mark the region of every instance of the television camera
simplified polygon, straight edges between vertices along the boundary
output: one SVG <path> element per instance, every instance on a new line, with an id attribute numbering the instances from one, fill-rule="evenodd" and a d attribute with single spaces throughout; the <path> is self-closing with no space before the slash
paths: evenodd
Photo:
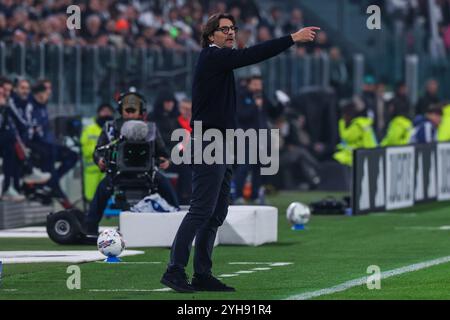
<path id="1" fill-rule="evenodd" d="M 156 141 L 156 128 L 154 124 L 136 120 L 129 120 L 124 122 L 121 128 L 119 137 L 96 149 L 103 153 L 106 166 L 106 178 L 114 200 L 114 209 L 126 210 L 146 196 L 157 191 L 155 176 L 158 169 L 159 162 L 155 155 Z M 51 239 L 57 243 L 62 244 L 94 244 L 95 240 L 87 236 L 83 226 L 84 213 L 76 208 L 49 214 L 47 218 L 47 231 Z"/>

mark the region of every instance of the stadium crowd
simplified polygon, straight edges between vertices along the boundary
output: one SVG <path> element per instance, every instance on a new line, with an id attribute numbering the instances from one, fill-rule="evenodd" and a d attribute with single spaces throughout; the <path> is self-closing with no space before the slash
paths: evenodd
<path id="1" fill-rule="evenodd" d="M 416 36 L 414 33 L 414 26 L 423 26 L 429 35 L 431 32 L 432 26 L 430 12 L 434 17 L 433 21 L 436 25 L 438 35 L 442 40 L 447 52 L 450 53 L 450 0 L 434 0 L 431 3 L 427 0 L 350 0 L 361 7 L 361 12 L 365 12 L 369 5 L 378 5 L 382 10 L 382 12 L 386 12 L 388 17 L 386 20 L 393 28 L 396 33 L 407 38 L 409 46 L 416 41 Z M 429 44 L 423 43 L 424 47 Z"/>
<path id="2" fill-rule="evenodd" d="M 310 114 L 306 113 L 301 101 L 293 99 L 289 102 L 280 98 L 275 104 L 265 95 L 263 77 L 255 75 L 239 81 L 238 96 L 238 126 L 243 129 L 263 129 L 276 128 L 280 130 L 280 173 L 273 177 L 260 176 L 260 165 L 238 165 L 235 169 L 233 197 L 237 203 L 243 203 L 245 198 L 257 202 L 263 201 L 261 187 L 267 183 L 281 189 L 313 189 L 319 186 L 321 178 L 320 165 L 325 161 L 336 161 L 345 166 L 352 166 L 352 149 L 443 141 L 450 141 L 450 104 L 444 102 L 438 95 L 439 83 L 433 79 L 428 80 L 423 94 L 416 105 L 414 114 L 408 98 L 407 87 L 404 83 L 398 83 L 392 98 L 386 101 L 385 84 L 376 83 L 371 75 L 366 77 L 362 95 L 340 101 L 340 107 L 335 107 L 339 143 L 331 146 L 328 141 L 314 139 L 308 121 L 312 121 Z M 57 198 L 66 208 L 72 205 L 59 184 L 61 178 L 76 165 L 78 158 L 76 153 L 56 140 L 51 128 L 47 105 L 51 92 L 51 83 L 43 78 L 32 84 L 26 79 L 11 80 L 5 77 L 0 77 L 0 153 L 3 160 L 3 200 L 24 201 L 22 181 L 29 184 L 44 184 L 51 196 Z M 174 129 L 183 128 L 190 134 L 191 101 L 187 98 L 177 99 L 172 91 L 165 88 L 159 92 L 147 119 L 156 123 L 168 150 L 177 145 L 169 139 Z M 94 186 L 103 176 L 92 161 L 96 140 L 104 123 L 114 116 L 114 106 L 105 103 L 99 106 L 93 124 L 84 128 L 81 138 L 85 179 L 88 183 L 85 192 L 87 200 L 93 199 Z M 177 175 L 176 191 L 181 204 L 187 204 L 190 196 L 190 170 L 188 165 L 171 165 L 167 171 Z M 251 172 L 251 182 L 247 181 Z"/>
<path id="3" fill-rule="evenodd" d="M 397 83 L 392 98 L 386 98 L 389 85 L 369 75 L 365 78 L 361 94 L 346 100 L 340 98 L 349 96 L 349 71 L 341 56 L 341 50 L 330 42 L 326 32 L 321 31 L 313 45 L 294 47 L 297 55 L 330 53 L 331 84 L 340 103 L 334 103 L 330 122 L 317 132 L 319 126 L 315 121 L 324 119 L 310 112 L 306 105 L 322 100 L 324 93 L 300 99 L 279 97 L 275 103 L 265 94 L 263 77 L 255 75 L 238 80 L 238 125 L 244 129 L 280 128 L 280 173 L 274 177 L 260 177 L 258 165 L 241 165 L 236 167 L 233 185 L 233 201 L 244 204 L 245 199 L 259 203 L 263 202 L 262 186 L 269 184 L 281 189 L 316 189 L 321 183 L 321 162 L 336 161 L 344 166 L 352 166 L 352 149 L 440 141 L 450 141 L 450 105 L 439 97 L 439 83 L 432 78 L 427 82 L 423 94 L 415 106 L 411 105 L 405 83 Z M 273 6 L 266 15 L 260 13 L 254 0 L 228 1 L 140 1 L 94 0 L 90 1 L 0 0 L 0 39 L 7 42 L 36 44 L 41 42 L 70 45 L 113 45 L 175 50 L 200 49 L 198 40 L 202 23 L 211 12 L 228 11 L 235 17 L 240 28 L 238 42 L 240 48 L 289 33 L 303 27 L 303 15 L 301 9 L 293 9 L 288 16 L 278 6 Z M 24 199 L 22 182 L 44 184 L 46 191 L 68 208 L 72 205 L 59 184 L 61 178 L 76 165 L 78 157 L 75 152 L 59 143 L 51 129 L 47 105 L 52 92 L 51 82 L 44 79 L 33 81 L 0 77 L 0 149 L 4 174 L 2 199 L 19 201 Z M 189 133 L 191 102 L 188 98 L 178 99 L 168 87 L 159 92 L 147 118 L 158 126 L 167 148 L 176 147 L 169 137 L 174 129 L 183 128 Z M 93 181 L 85 191 L 87 200 L 92 199 L 95 184 L 102 176 L 92 161 L 94 141 L 105 121 L 114 114 L 114 106 L 102 104 L 98 109 L 92 126 L 84 129 L 81 139 L 85 174 L 93 173 L 85 181 Z M 171 165 L 167 171 L 178 175 L 176 189 L 180 204 L 187 204 L 190 196 L 190 167 Z M 75 3 L 82 9 L 82 30 L 67 30 L 66 25 L 66 7 Z M 443 22 L 449 23 L 449 1 L 438 1 L 443 9 Z M 329 138 L 333 133 L 332 126 L 336 127 L 336 139 Z M 247 181 L 251 172 L 251 182 Z"/>
<path id="4" fill-rule="evenodd" d="M 8 43 L 25 44 L 38 44 L 42 43 L 86 46 L 91 45 L 103 46 L 112 45 L 119 47 L 126 46 L 143 48 L 181 50 L 200 50 L 201 26 L 212 12 L 230 12 L 235 18 L 240 29 L 238 46 L 242 47 L 293 32 L 303 26 L 303 15 L 301 9 L 295 8 L 289 15 L 277 6 L 273 6 L 267 15 L 261 14 L 255 0 L 241 0 L 212 1 L 206 0 L 166 1 L 157 1 L 90 0 L 92 1 L 74 0 L 0 0 L 0 39 Z M 76 5 L 80 7 L 81 29 L 68 30 L 66 24 L 68 14 L 66 10 L 70 5 Z M 325 34 L 319 38 L 316 47 L 324 48 L 328 46 Z"/>

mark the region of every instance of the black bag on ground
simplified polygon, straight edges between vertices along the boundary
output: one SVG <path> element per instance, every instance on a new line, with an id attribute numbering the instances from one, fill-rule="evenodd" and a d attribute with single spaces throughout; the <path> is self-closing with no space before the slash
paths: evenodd
<path id="1" fill-rule="evenodd" d="M 342 200 L 338 200 L 332 197 L 329 197 L 324 199 L 310 204 L 312 214 L 317 215 L 344 215 L 346 210 L 348 207 L 347 199 Z"/>

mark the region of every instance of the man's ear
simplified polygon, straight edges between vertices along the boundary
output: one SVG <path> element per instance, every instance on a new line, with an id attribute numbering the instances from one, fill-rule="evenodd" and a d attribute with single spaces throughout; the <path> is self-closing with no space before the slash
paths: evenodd
<path id="1" fill-rule="evenodd" d="M 208 39 L 210 42 L 211 45 L 214 41 L 214 35 L 210 35 L 208 38 Z"/>

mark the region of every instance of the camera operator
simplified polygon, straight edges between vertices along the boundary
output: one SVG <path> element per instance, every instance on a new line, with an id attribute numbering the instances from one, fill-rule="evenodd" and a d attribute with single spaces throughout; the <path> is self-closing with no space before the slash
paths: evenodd
<path id="1" fill-rule="evenodd" d="M 94 161 L 99 167 L 101 171 L 106 171 L 107 167 L 104 151 L 97 150 L 100 148 L 120 138 L 121 129 L 125 122 L 129 120 L 145 120 L 145 99 L 140 95 L 134 92 L 128 92 L 120 96 L 119 105 L 119 112 L 121 117 L 111 122 L 107 122 L 103 128 L 97 143 L 96 150 L 94 153 Z M 84 221 L 85 232 L 89 235 L 98 235 L 98 226 L 107 205 L 107 201 L 113 194 L 112 188 L 109 187 L 111 182 L 108 176 L 102 180 L 98 186 Z M 177 208 L 179 207 L 178 200 L 169 180 L 160 173 L 156 171 L 155 180 L 159 192 L 163 198 L 167 200 L 168 203 Z M 155 155 L 159 160 L 159 169 L 167 169 L 170 163 L 168 159 L 169 155 L 158 129 L 156 128 L 156 140 Z M 150 124 L 156 127 L 156 124 L 152 123 Z"/>

